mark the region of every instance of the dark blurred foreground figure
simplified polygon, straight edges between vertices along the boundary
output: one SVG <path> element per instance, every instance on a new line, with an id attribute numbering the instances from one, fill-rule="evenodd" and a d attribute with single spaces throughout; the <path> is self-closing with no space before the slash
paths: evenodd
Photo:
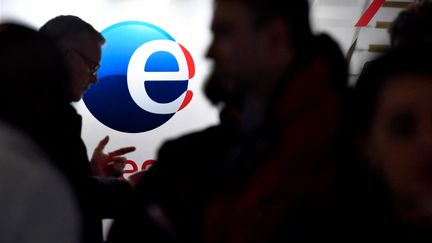
<path id="1" fill-rule="evenodd" d="M 88 23 L 76 16 L 70 15 L 60 15 L 48 21 L 41 27 L 39 31 L 50 38 L 57 46 L 60 50 L 65 62 L 69 74 L 69 78 L 65 84 L 67 89 L 67 98 L 69 102 L 76 102 L 80 100 L 90 85 L 98 82 L 97 72 L 100 68 L 101 52 L 101 48 L 105 41 L 104 37 Z M 126 158 L 121 155 L 134 151 L 135 147 L 125 147 L 105 154 L 103 150 L 109 140 L 108 136 L 102 139 L 93 152 L 90 162 L 93 174 L 97 176 L 118 177 L 122 176 Z M 77 129 L 81 130 L 81 123 L 76 123 Z M 81 117 L 76 114 L 74 119 L 80 121 Z"/>
<path id="2" fill-rule="evenodd" d="M 338 224 L 337 210 L 333 203 L 335 195 L 338 130 L 343 95 L 346 85 L 347 65 L 339 46 L 327 35 L 314 36 L 310 30 L 308 2 L 304 0 L 296 0 L 285 3 L 281 1 L 239 0 L 216 0 L 212 24 L 213 40 L 206 55 L 214 61 L 214 68 L 205 85 L 205 92 L 213 103 L 221 107 L 220 124 L 164 143 L 159 151 L 157 163 L 145 174 L 135 193 L 134 202 L 128 214 L 115 222 L 110 233 L 110 242 L 280 242 L 330 239 L 339 233 Z"/>
<path id="3" fill-rule="evenodd" d="M 0 28 L 0 79 L 2 90 L 0 98 L 0 206 L 0 242 L 7 243 L 28 243 L 32 242 L 43 243 L 56 242 L 75 243 L 81 242 L 81 216 L 76 203 L 76 199 L 67 181 L 52 163 L 52 158 L 44 146 L 40 146 L 45 135 L 49 136 L 55 124 L 62 122 L 59 114 L 64 97 L 64 89 L 60 81 L 67 79 L 66 71 L 59 53 L 50 42 L 35 30 L 19 24 L 11 23 L 1 23 Z"/>
<path id="4" fill-rule="evenodd" d="M 358 160 L 366 166 L 378 179 L 375 188 L 381 187 L 382 193 L 371 196 L 370 200 L 377 210 L 370 223 L 376 228 L 376 239 L 391 241 L 414 242 L 431 242 L 432 238 L 432 106 L 432 50 L 430 46 L 421 46 L 417 45 L 394 49 L 372 61 L 365 67 L 351 95 L 350 109 L 351 113 L 350 131 L 357 146 Z"/>
<path id="5" fill-rule="evenodd" d="M 391 45 L 393 47 L 405 46 L 428 45 L 432 45 L 432 1 L 420 1 L 412 4 L 404 10 L 400 12 L 396 18 L 391 24 L 389 30 Z"/>
<path id="6" fill-rule="evenodd" d="M 82 119 L 70 102 L 79 101 L 89 85 L 97 82 L 97 73 L 101 57 L 101 47 L 105 41 L 104 37 L 89 24 L 76 16 L 66 15 L 61 15 L 50 20 L 41 27 L 39 32 L 50 38 L 60 50 L 62 57 L 65 62 L 70 77 L 66 80 L 57 80 L 65 86 L 66 93 L 62 102 L 61 122 L 50 129 L 53 133 L 53 137 L 47 137 L 44 142 L 56 163 L 72 184 L 78 198 L 83 213 L 84 225 L 84 243 L 99 243 L 103 241 L 102 218 L 115 218 L 128 204 L 131 188 L 128 182 L 117 178 L 122 175 L 125 159 L 122 155 L 134 151 L 135 147 L 126 147 L 107 153 L 102 151 L 110 138 L 103 138 L 94 151 L 91 160 L 87 157 L 87 151 L 81 136 Z"/>
<path id="7" fill-rule="evenodd" d="M 270 124 L 275 139 L 266 154 L 253 147 L 241 161 L 244 167 L 237 168 L 222 187 L 218 188 L 205 212 L 206 242 L 278 242 L 301 241 L 308 242 L 320 239 L 337 239 L 342 219 L 336 204 L 337 190 L 337 168 L 340 157 L 339 152 L 339 136 L 340 116 L 347 75 L 347 67 L 345 59 L 337 43 L 326 35 L 320 35 L 313 38 L 308 51 L 305 51 L 290 75 L 283 78 L 275 94 L 269 113 L 273 119 Z M 247 175 L 243 173 L 250 163 L 254 163 Z M 243 174 L 242 182 L 237 180 Z"/>

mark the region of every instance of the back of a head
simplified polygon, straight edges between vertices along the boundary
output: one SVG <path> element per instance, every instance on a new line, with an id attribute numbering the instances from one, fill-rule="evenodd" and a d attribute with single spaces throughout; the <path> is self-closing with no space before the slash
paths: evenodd
<path id="1" fill-rule="evenodd" d="M 29 129 L 35 126 L 44 119 L 49 119 L 50 115 L 57 110 L 57 106 L 65 102 L 66 98 L 65 80 L 68 78 L 66 70 L 59 52 L 49 40 L 35 30 L 26 26 L 14 23 L 4 23 L 0 25 L 0 80 L 3 91 L 0 97 L 0 118 L 8 122 L 25 129 Z"/>
<path id="2" fill-rule="evenodd" d="M 75 43 L 89 36 L 96 37 L 99 44 L 102 45 L 105 43 L 104 37 L 91 25 L 80 18 L 76 16 L 70 15 L 60 15 L 54 18 L 53 18 L 48 21 L 40 28 L 39 32 L 49 37 L 56 43 L 62 47 L 71 43 Z"/>
<path id="3" fill-rule="evenodd" d="M 285 80 L 281 80 L 278 87 L 275 91 L 274 98 L 278 98 L 279 96 L 284 95 L 284 91 L 289 83 L 286 80 L 291 80 L 296 73 L 303 70 L 309 66 L 312 60 L 318 60 L 323 63 L 323 67 L 326 71 L 326 77 L 321 77 L 324 82 L 341 98 L 347 95 L 348 89 L 348 62 L 339 44 L 332 37 L 325 33 L 321 33 L 313 36 L 312 35 L 308 48 L 303 50 L 301 57 L 297 58 L 296 62 L 293 63 L 287 73 L 286 72 Z"/>
<path id="4" fill-rule="evenodd" d="M 397 17 L 392 23 L 389 29 L 390 38 L 392 47 L 395 47 L 403 45 L 432 44 L 432 1 L 423 1 L 423 2 L 411 4 L 408 8 L 399 13 Z"/>
<path id="5" fill-rule="evenodd" d="M 331 37 L 324 33 L 322 33 L 316 36 L 315 36 L 310 48 L 311 54 L 312 56 L 316 56 L 324 61 L 327 66 L 329 73 L 329 81 L 330 86 L 336 90 L 338 94 L 342 96 L 346 94 L 348 86 L 348 63 L 342 50 L 339 44 Z"/>

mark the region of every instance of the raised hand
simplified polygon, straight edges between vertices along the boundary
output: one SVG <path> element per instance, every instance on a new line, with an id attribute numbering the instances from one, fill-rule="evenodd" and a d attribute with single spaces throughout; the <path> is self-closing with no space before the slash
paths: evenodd
<path id="1" fill-rule="evenodd" d="M 97 146 L 94 151 L 90 162 L 93 174 L 93 175 L 98 176 L 119 177 L 123 175 L 123 170 L 125 166 L 126 158 L 124 154 L 132 152 L 136 149 L 134 146 L 124 147 L 105 154 L 103 150 L 109 141 L 109 136 L 107 136 L 101 140 Z"/>

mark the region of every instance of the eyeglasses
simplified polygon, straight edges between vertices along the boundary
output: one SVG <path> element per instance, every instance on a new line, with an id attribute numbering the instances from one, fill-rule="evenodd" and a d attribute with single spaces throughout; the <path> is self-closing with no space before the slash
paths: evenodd
<path id="1" fill-rule="evenodd" d="M 72 52 L 73 51 L 81 57 L 87 65 L 88 66 L 88 70 L 89 74 L 90 74 L 96 77 L 97 75 L 97 73 L 100 67 L 100 64 L 92 60 L 82 53 L 76 49 L 75 48 L 71 48 Z"/>

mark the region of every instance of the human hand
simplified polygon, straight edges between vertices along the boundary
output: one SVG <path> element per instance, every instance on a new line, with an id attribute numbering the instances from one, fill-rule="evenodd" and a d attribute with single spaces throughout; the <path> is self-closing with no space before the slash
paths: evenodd
<path id="1" fill-rule="evenodd" d="M 101 140 L 97 146 L 94 151 L 90 162 L 91 164 L 92 171 L 95 176 L 119 177 L 123 175 L 123 170 L 125 166 L 126 159 L 123 155 L 130 152 L 135 151 L 136 148 L 132 146 L 126 147 L 121 148 L 108 153 L 104 153 L 104 147 L 108 144 L 109 140 L 109 136 L 107 136 Z"/>

